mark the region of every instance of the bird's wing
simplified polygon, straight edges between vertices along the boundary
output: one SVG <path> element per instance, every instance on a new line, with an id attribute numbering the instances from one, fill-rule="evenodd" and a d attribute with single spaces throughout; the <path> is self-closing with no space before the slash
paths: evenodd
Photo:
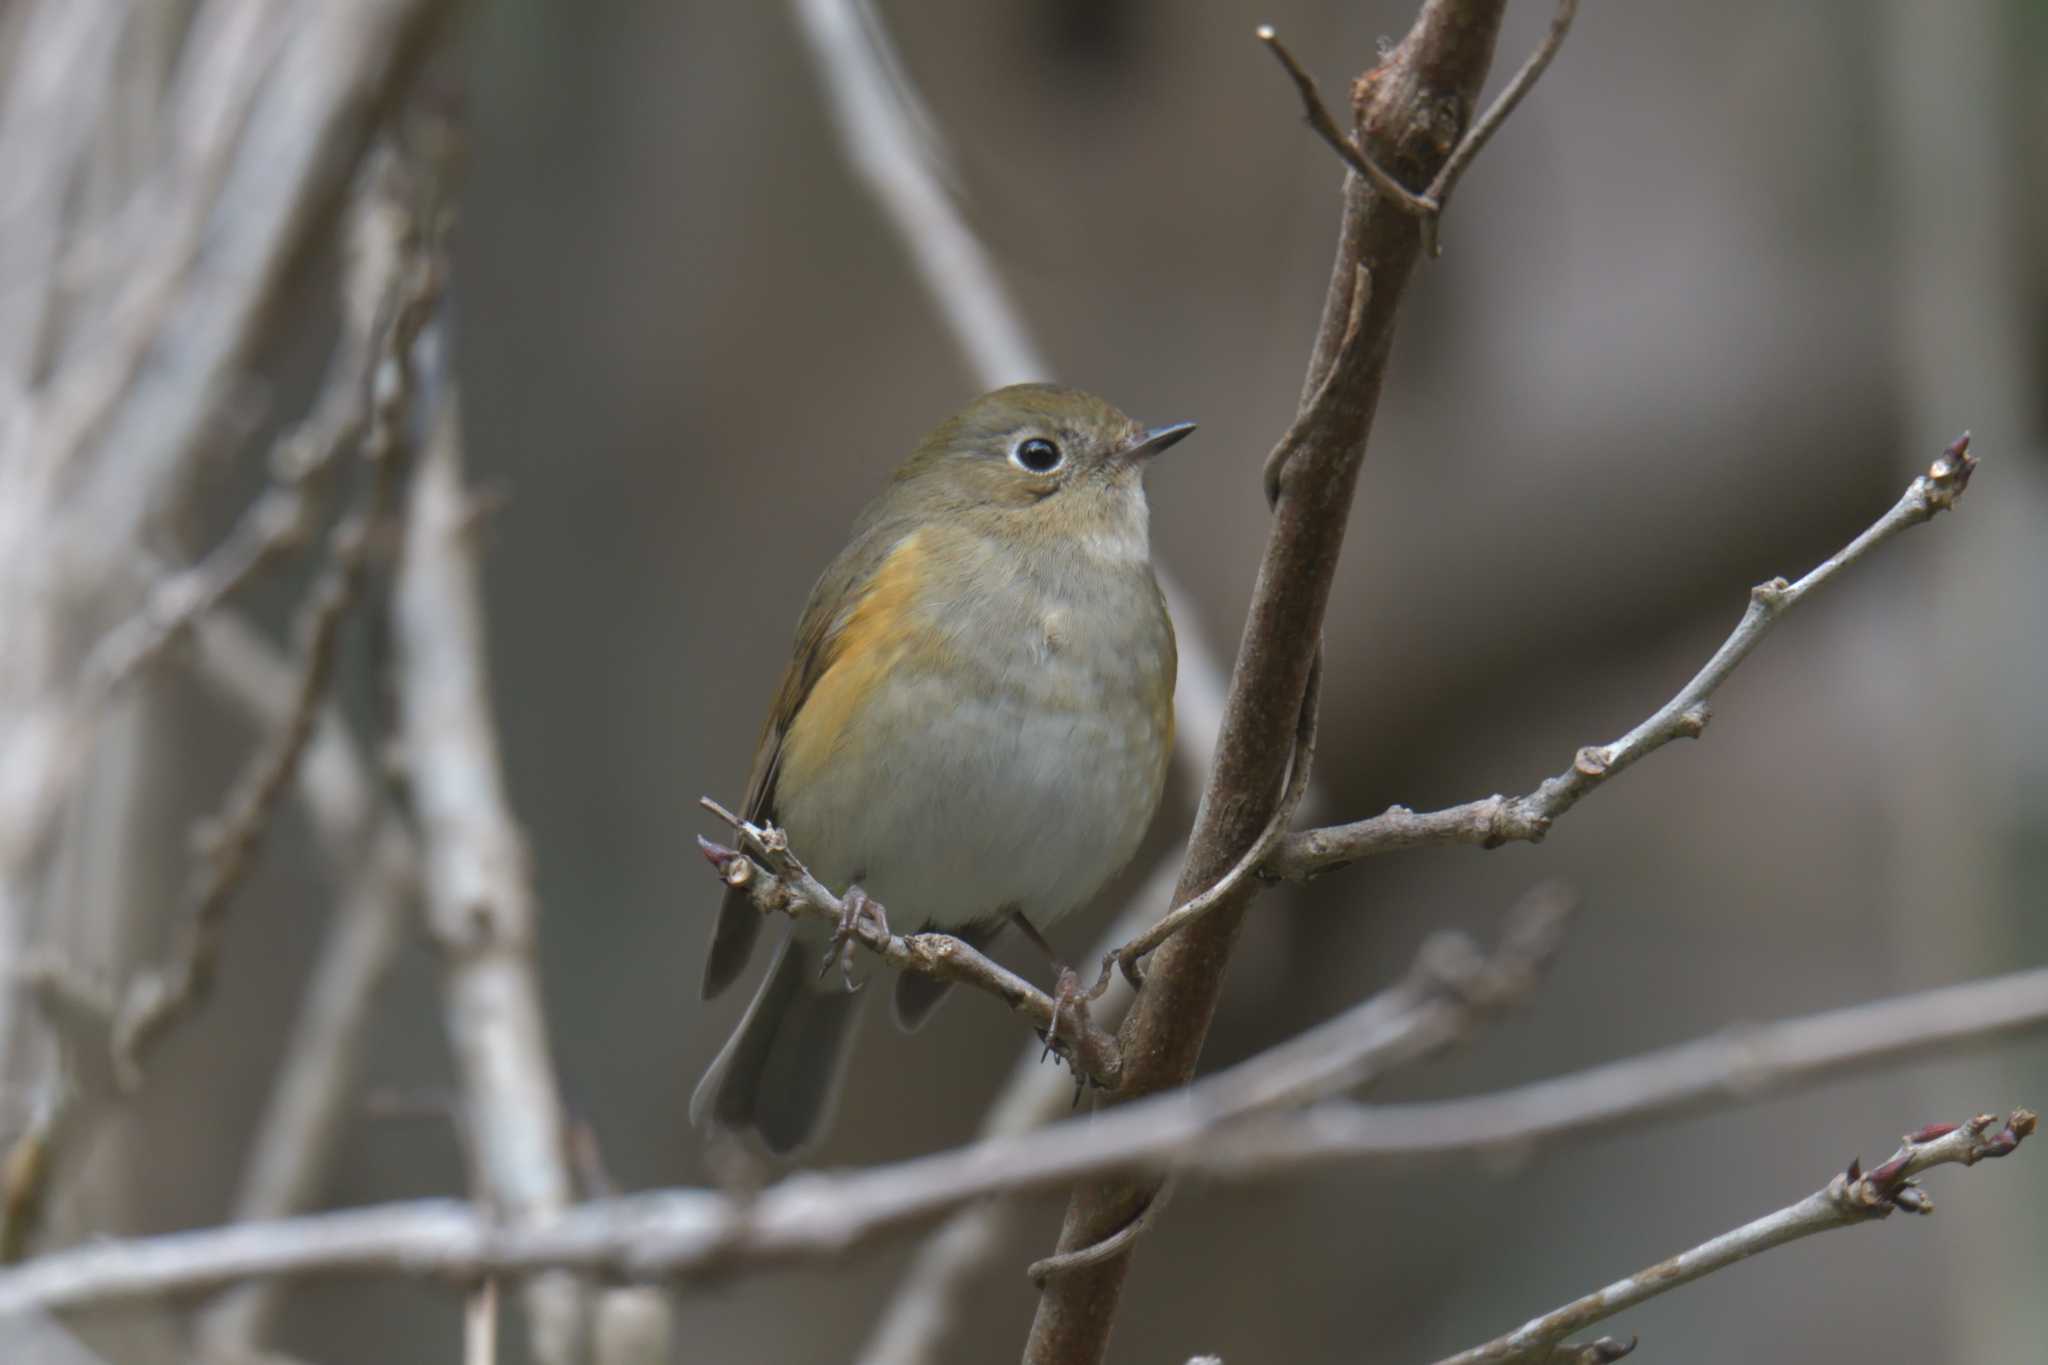
<path id="1" fill-rule="evenodd" d="M 782 763 L 784 739 L 807 698 L 838 657 L 848 623 L 853 620 L 881 568 L 911 534 L 904 526 L 866 524 L 815 584 L 796 633 L 795 648 L 759 742 L 742 809 L 744 818 L 757 824 L 777 820 L 776 789 Z M 742 888 L 729 888 L 722 900 L 705 965 L 701 996 L 707 999 L 719 994 L 744 970 L 759 933 L 762 918 Z"/>

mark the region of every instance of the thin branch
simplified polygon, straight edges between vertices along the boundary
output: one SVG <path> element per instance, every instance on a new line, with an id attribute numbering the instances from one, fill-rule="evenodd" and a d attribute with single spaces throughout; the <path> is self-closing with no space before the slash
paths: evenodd
<path id="1" fill-rule="evenodd" d="M 1967 432 L 1950 445 L 1885 514 L 1843 548 L 1793 584 L 1781 578 L 1754 587 L 1741 621 L 1700 671 L 1657 711 L 1615 742 L 1581 748 L 1570 768 L 1521 797 L 1496 796 L 1421 815 L 1398 806 L 1376 817 L 1341 826 L 1299 832 L 1284 839 L 1263 870 L 1275 877 L 1298 881 L 1370 856 L 1411 848 L 1453 844 L 1476 844 L 1490 848 L 1512 840 L 1540 841 L 1555 821 L 1592 790 L 1676 738 L 1698 737 L 1709 720 L 1708 700 L 1789 610 L 1880 545 L 1954 505 L 1966 489 L 1977 464 Z"/>
<path id="2" fill-rule="evenodd" d="M 1913 1178 L 1941 1164 L 1971 1166 L 1982 1160 L 2010 1155 L 2035 1129 L 2038 1120 L 2030 1110 L 2015 1110 L 2001 1128 L 1998 1118 L 1985 1113 L 1961 1124 L 1936 1124 L 1902 1138 L 1902 1145 L 1891 1158 L 1865 1175 L 1856 1161 L 1808 1197 L 1554 1310 L 1493 1341 L 1444 1359 L 1438 1365 L 1548 1365 L 1566 1337 L 1645 1301 L 1762 1252 L 1813 1235 L 1880 1220 L 1900 1209 L 1922 1215 L 1933 1213 L 1933 1203 Z"/>
<path id="3" fill-rule="evenodd" d="M 1387 171 L 1366 155 L 1353 138 L 1342 131 L 1323 100 L 1317 83 L 1281 41 L 1272 25 L 1260 25 L 1254 35 L 1269 48 L 1295 85 L 1303 105 L 1305 123 L 1332 148 L 1351 170 L 1367 179 L 1379 193 L 1410 215 L 1426 220 L 1435 214 L 1435 208 L 1425 197 L 1417 195 L 1403 186 Z"/>
<path id="4" fill-rule="evenodd" d="M 376 551 L 393 525 L 404 460 L 403 430 L 410 410 L 412 349 L 439 295 L 441 272 L 431 251 L 412 253 L 404 267 L 398 302 L 382 341 L 369 420 L 361 452 L 368 469 L 361 506 L 335 528 L 329 540 L 329 563 L 300 611 L 298 676 L 291 708 L 275 735 L 252 759 L 233 785 L 222 812 L 202 832 L 203 858 L 188 894 L 188 923 L 172 962 L 135 980 L 124 997 L 114 1036 L 117 1068 L 125 1087 L 139 1083 L 142 1055 L 209 993 L 231 895 L 249 868 L 314 729 L 333 674 L 343 624 L 364 593 Z"/>
<path id="5" fill-rule="evenodd" d="M 465 1204 L 436 1200 L 83 1247 L 46 1256 L 0 1276 L 0 1313 L 99 1305 L 157 1295 L 204 1293 L 247 1278 L 374 1273 L 473 1280 L 566 1268 L 631 1280 L 715 1279 L 749 1267 L 838 1258 L 868 1240 L 979 1199 L 1054 1186 L 1087 1174 L 1118 1169 L 1196 1169 L 1223 1179 L 1263 1178 L 1334 1162 L 1421 1156 L 1454 1157 L 1671 1113 L 1703 1098 L 1747 1101 L 1767 1089 L 1999 1037 L 2048 1022 L 2048 969 L 1791 1021 L 1736 1039 L 1714 1039 L 1498 1096 L 1433 1104 L 1379 1107 L 1319 1098 L 1369 1083 L 1389 1069 L 1462 1036 L 1482 1014 L 1525 996 L 1556 935 L 1538 913 L 1517 927 L 1490 960 L 1453 937 L 1437 941 L 1407 980 L 1312 1032 L 1187 1088 L 1036 1133 L 990 1138 L 954 1151 L 846 1174 L 801 1173 L 748 1196 L 681 1189 L 591 1202 L 544 1223 L 509 1227 Z M 1299 1113 L 1274 1112 L 1304 1098 L 1312 1103 Z M 1687 1059 L 1695 1051 L 1721 1059 L 1706 1066 Z M 1652 1083 L 1666 1072 L 1683 1077 L 1665 1088 Z M 1879 1166 L 1871 1178 L 1912 1173 Z"/>
<path id="6" fill-rule="evenodd" d="M 700 804 L 736 829 L 745 847 L 745 853 L 699 838 L 699 847 L 726 885 L 746 889 L 753 904 L 764 913 L 782 913 L 825 920 L 844 928 L 849 938 L 891 966 L 973 986 L 997 998 L 1030 1021 L 1041 1036 L 1074 1064 L 1075 1072 L 1099 1086 L 1115 1088 L 1122 1069 L 1115 1038 L 1090 1024 L 1089 1012 L 1047 994 L 959 939 L 944 933 L 894 934 L 887 928 L 886 907 L 869 900 L 865 912 L 855 917 L 845 900 L 820 883 L 795 854 L 782 830 L 745 821 L 707 797 Z"/>
<path id="7" fill-rule="evenodd" d="M 1546 36 L 1496 100 L 1464 135 L 1423 194 L 1410 191 L 1362 149 L 1356 139 L 1341 130 L 1322 98 L 1318 86 L 1269 25 L 1259 26 L 1255 35 L 1269 47 L 1293 81 L 1300 96 L 1307 125 L 1332 148 L 1351 170 L 1367 179 L 1382 196 L 1420 222 L 1424 254 L 1433 258 L 1441 254 L 1438 228 L 1450 194 L 1468 167 L 1537 81 L 1558 52 L 1577 12 L 1577 0 L 1560 0 Z"/>
<path id="8" fill-rule="evenodd" d="M 370 189 L 356 200 L 340 297 L 343 329 L 326 382 L 309 416 L 276 439 L 266 460 L 273 482 L 243 513 L 223 540 L 199 562 L 155 583 L 143 610 L 103 636 L 83 668 L 92 685 L 111 692 L 155 660 L 202 616 L 220 605 L 269 565 L 306 542 L 339 457 L 363 436 L 377 403 L 374 384 L 379 356 L 387 353 L 392 321 L 407 304 L 401 293 L 409 276 L 405 255 L 412 226 L 392 187 L 396 169 L 388 162 L 369 174 Z"/>
<path id="9" fill-rule="evenodd" d="M 1579 0 L 1560 0 L 1546 35 L 1500 95 L 1461 140 L 1422 196 L 1431 209 L 1423 221 L 1424 249 L 1431 258 L 1440 255 L 1439 224 L 1451 192 L 1476 156 L 1537 82 L 1559 50 L 1575 16 Z"/>
<path id="10" fill-rule="evenodd" d="M 459 1201 L 430 1200 L 127 1241 L 109 1241 L 57 1252 L 0 1275 L 0 1314 L 107 1304 L 144 1297 L 205 1293 L 250 1278 L 375 1273 L 474 1281 L 566 1271 L 639 1282 L 700 1280 L 728 1275 L 739 1268 L 841 1258 L 854 1246 L 988 1196 L 1050 1188 L 1092 1173 L 1125 1169 L 1204 1168 L 1207 1144 L 1267 1111 L 1355 1087 L 1463 1037 L 1482 1017 L 1524 999 L 1559 942 L 1561 905 L 1540 897 L 1517 911 L 1499 949 L 1489 957 L 1454 934 L 1434 939 L 1406 979 L 1314 1031 L 1180 1091 L 1034 1133 L 987 1139 L 957 1150 L 845 1174 L 798 1173 L 751 1195 L 677 1190 L 586 1202 L 542 1219 L 508 1220 Z"/>
<path id="11" fill-rule="evenodd" d="M 1623 1060 L 1489 1094 L 1441 1101 L 1388 1105 L 1329 1103 L 1317 1106 L 1284 1133 L 1245 1128 L 1238 1157 L 1248 1163 L 1429 1158 L 1480 1153 L 1519 1155 L 1540 1144 L 1738 1103 L 1749 1103 L 1869 1070 L 2039 1033 L 2048 1028 L 2048 967 L 1728 1031 Z M 1219 1149 L 1210 1155 L 1220 1165 L 1232 1159 Z"/>
<path id="12" fill-rule="evenodd" d="M 1325 1099 L 1294 1115 L 1272 1113 L 1270 1106 L 1368 1083 L 1386 1070 L 1463 1034 L 1482 1012 L 1511 1002 L 1530 988 L 1548 938 L 1539 921 L 1526 924 L 1477 972 L 1469 971 L 1473 950 L 1448 938 L 1429 951 L 1439 962 L 1319 1029 L 1188 1088 L 1036 1133 L 990 1138 L 951 1152 L 845 1174 L 801 1173 L 748 1196 L 679 1189 L 586 1203 L 548 1222 L 509 1227 L 465 1203 L 433 1200 L 78 1247 L 0 1274 L 0 1315 L 208 1292 L 247 1279 L 369 1274 L 476 1280 L 568 1268 L 630 1280 L 715 1279 L 748 1267 L 837 1258 L 873 1238 L 983 1198 L 1054 1186 L 1093 1172 L 1148 1167 L 1201 1170 L 1223 1179 L 1273 1176 L 1332 1162 L 1424 1156 L 1454 1157 L 1673 1113 L 1701 1099 L 1750 1100 L 1771 1089 L 2004 1036 L 2048 1022 L 2048 968 L 1777 1024 L 1736 1038 L 1712 1039 L 1496 1096 L 1434 1104 L 1374 1106 Z M 1878 1167 L 1871 1179 L 1913 1173 Z"/>

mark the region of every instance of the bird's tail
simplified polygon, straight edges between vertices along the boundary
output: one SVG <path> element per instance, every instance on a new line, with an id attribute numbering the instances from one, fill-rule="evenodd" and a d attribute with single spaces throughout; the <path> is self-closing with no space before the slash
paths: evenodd
<path id="1" fill-rule="evenodd" d="M 806 1144 L 822 1130 L 835 1108 L 844 1064 L 867 993 L 849 993 L 833 973 L 819 981 L 820 946 L 786 933 L 768 973 L 736 1029 L 693 1093 L 689 1112 L 693 1123 L 754 1132 L 771 1152 L 784 1155 Z"/>

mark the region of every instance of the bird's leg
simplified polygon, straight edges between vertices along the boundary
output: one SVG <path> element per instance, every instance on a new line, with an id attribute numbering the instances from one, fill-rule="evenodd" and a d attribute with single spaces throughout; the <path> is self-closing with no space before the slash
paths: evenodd
<path id="1" fill-rule="evenodd" d="M 1063 962 L 1050 944 L 1021 911 L 1013 910 L 1009 918 L 1033 945 L 1044 955 L 1055 971 L 1056 981 L 1053 994 L 1054 1005 L 1041 1059 L 1053 1052 L 1060 1042 L 1060 1023 L 1063 1013 L 1073 1011 L 1084 1032 L 1088 1025 L 1087 1002 L 1081 989 L 1079 975 Z"/>
<path id="2" fill-rule="evenodd" d="M 862 918 L 873 920 L 885 936 L 891 933 L 883 908 L 879 903 L 872 901 L 857 883 L 849 887 L 842 897 L 839 918 L 819 974 L 821 980 L 829 973 L 835 961 L 841 965 L 848 993 L 860 988 L 853 978 L 853 946 Z"/>

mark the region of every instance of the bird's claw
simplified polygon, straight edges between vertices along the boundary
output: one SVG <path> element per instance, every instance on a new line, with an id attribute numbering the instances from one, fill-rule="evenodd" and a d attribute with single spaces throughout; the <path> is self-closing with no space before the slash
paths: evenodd
<path id="1" fill-rule="evenodd" d="M 891 933 L 883 907 L 870 899 L 857 884 L 848 888 L 841 901 L 840 915 L 819 973 L 820 981 L 829 973 L 836 962 L 840 966 L 848 993 L 857 991 L 861 984 L 854 980 L 852 946 L 858 935 L 861 922 L 864 918 L 873 921 L 885 936 Z"/>
<path id="2" fill-rule="evenodd" d="M 1048 1028 L 1044 1036 L 1045 1046 L 1040 1059 L 1041 1063 L 1061 1047 L 1060 1024 L 1064 1013 L 1071 1012 L 1083 1032 L 1088 1026 L 1087 999 L 1081 988 L 1079 975 L 1072 969 L 1063 965 L 1059 968 L 1053 995 L 1053 1007 Z"/>

